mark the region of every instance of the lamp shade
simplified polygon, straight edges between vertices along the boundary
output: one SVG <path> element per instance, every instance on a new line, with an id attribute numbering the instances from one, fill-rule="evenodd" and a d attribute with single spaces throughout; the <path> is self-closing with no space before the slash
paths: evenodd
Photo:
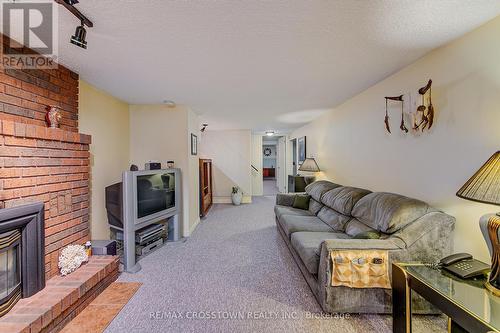
<path id="1" fill-rule="evenodd" d="M 462 187 L 457 193 L 457 196 L 466 199 L 483 203 L 500 205 L 500 151 L 497 151 Z"/>
<path id="2" fill-rule="evenodd" d="M 299 170 L 299 171 L 314 172 L 319 172 L 320 170 L 314 158 L 306 158 L 304 162 L 300 165 Z"/>

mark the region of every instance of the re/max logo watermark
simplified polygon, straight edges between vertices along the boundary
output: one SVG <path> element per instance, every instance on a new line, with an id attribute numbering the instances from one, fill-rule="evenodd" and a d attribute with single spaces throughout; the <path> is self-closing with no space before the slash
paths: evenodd
<path id="1" fill-rule="evenodd" d="M 0 52 L 2 65 L 6 68 L 29 69 L 52 69 L 57 68 L 57 45 L 58 41 L 57 34 L 57 12 L 56 3 L 51 0 L 31 0 L 27 1 L 19 0 L 1 0 L 1 31 L 4 36 L 8 36 L 10 39 L 3 39 Z"/>

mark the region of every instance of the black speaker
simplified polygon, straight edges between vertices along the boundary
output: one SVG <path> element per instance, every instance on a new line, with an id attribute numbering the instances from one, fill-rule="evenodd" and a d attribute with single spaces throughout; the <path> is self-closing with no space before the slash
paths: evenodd
<path id="1" fill-rule="evenodd" d="M 148 170 L 156 170 L 161 169 L 161 163 L 159 162 L 149 162 L 145 164 L 145 169 Z"/>

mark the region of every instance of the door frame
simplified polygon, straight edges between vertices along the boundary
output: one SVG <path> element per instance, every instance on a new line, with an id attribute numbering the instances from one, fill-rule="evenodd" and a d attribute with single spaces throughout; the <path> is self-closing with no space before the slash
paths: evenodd
<path id="1" fill-rule="evenodd" d="M 288 149 L 287 148 L 288 140 L 288 136 L 283 136 L 278 139 L 277 152 L 277 166 L 279 166 L 277 169 L 277 186 L 280 193 L 287 193 L 287 180 L 288 168 L 289 164 L 286 162 L 288 161 L 287 154 Z"/>
<path id="2" fill-rule="evenodd" d="M 294 176 L 297 175 L 298 171 L 298 161 L 297 142 L 297 138 L 292 138 L 294 139 L 289 139 L 289 153 L 287 156 L 290 161 L 291 162 L 287 165 L 290 165 L 289 174 Z"/>

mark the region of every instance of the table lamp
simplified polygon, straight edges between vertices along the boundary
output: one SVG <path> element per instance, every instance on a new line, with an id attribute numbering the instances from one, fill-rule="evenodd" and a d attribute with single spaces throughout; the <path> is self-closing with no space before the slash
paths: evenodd
<path id="1" fill-rule="evenodd" d="M 500 151 L 497 151 L 462 187 L 457 193 L 458 197 L 478 202 L 497 205 L 500 205 Z M 500 213 L 495 214 L 488 214 L 482 217 L 479 223 L 480 227 L 489 249 L 491 257 L 491 272 L 485 287 L 495 294 L 500 296 L 500 243 L 499 239 L 500 223 Z"/>
<path id="2" fill-rule="evenodd" d="M 320 169 L 314 158 L 306 158 L 299 168 L 299 171 L 314 172 L 320 172 Z"/>

